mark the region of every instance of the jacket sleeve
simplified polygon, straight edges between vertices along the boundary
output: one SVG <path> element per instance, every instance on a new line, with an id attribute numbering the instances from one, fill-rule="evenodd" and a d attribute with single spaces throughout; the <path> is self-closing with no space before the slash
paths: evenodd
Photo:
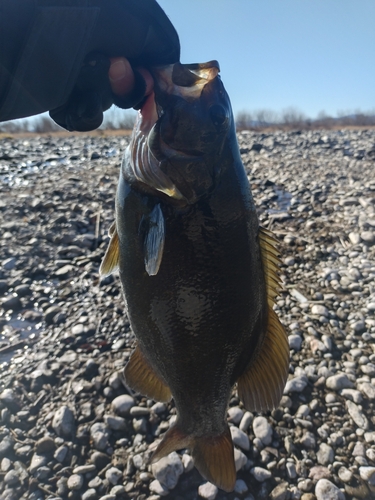
<path id="1" fill-rule="evenodd" d="M 155 0 L 1 0 L 0 5 L 0 121 L 29 116 L 64 106 L 74 90 L 84 62 L 91 53 L 100 54 L 105 57 L 127 57 L 133 65 L 148 66 L 176 62 L 179 58 L 180 48 L 177 34 L 169 20 Z"/>

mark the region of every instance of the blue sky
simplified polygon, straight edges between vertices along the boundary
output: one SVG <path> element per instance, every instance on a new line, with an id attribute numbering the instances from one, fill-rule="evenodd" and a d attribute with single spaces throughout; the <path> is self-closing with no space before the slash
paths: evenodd
<path id="1" fill-rule="evenodd" d="M 158 0 L 179 33 L 182 49 L 181 62 L 203 62 L 214 58 L 220 62 L 222 79 L 231 98 L 234 111 L 268 109 L 278 112 L 293 106 L 313 118 L 322 110 L 335 117 L 339 111 L 375 110 L 375 0 Z"/>

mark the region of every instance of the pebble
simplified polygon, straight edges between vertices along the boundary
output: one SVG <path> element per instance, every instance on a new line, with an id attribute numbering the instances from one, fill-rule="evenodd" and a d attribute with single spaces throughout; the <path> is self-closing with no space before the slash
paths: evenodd
<path id="1" fill-rule="evenodd" d="M 300 351 L 302 344 L 302 338 L 298 335 L 289 335 L 288 340 L 290 349 L 296 351 Z"/>
<path id="2" fill-rule="evenodd" d="M 74 436 L 75 432 L 75 420 L 74 415 L 71 409 L 66 406 L 62 406 L 56 411 L 52 422 L 52 426 L 58 436 L 70 438 Z"/>
<path id="3" fill-rule="evenodd" d="M 257 481 L 262 482 L 263 482 L 271 478 L 272 477 L 272 473 L 268 470 L 258 466 L 250 469 L 250 472 Z"/>
<path id="4" fill-rule="evenodd" d="M 232 407 L 228 409 L 228 421 L 233 423 L 236 425 L 238 425 L 241 421 L 243 417 L 244 413 L 239 407 Z"/>
<path id="5" fill-rule="evenodd" d="M 235 484 L 234 491 L 239 494 L 241 495 L 247 492 L 248 490 L 248 488 L 244 480 L 240 479 L 237 479 Z"/>
<path id="6" fill-rule="evenodd" d="M 30 474 L 34 474 L 39 468 L 47 464 L 48 460 L 46 456 L 42 455 L 39 455 L 35 453 L 32 457 L 29 469 Z"/>
<path id="7" fill-rule="evenodd" d="M 152 472 L 155 478 L 169 490 L 175 488 L 178 482 L 179 478 L 184 471 L 183 465 L 179 456 L 176 452 L 173 452 L 152 465 Z"/>
<path id="8" fill-rule="evenodd" d="M 61 445 L 63 446 L 58 447 L 54 453 L 54 457 L 56 461 L 61 463 L 64 462 L 68 452 L 68 447 L 65 445 Z"/>
<path id="9" fill-rule="evenodd" d="M 284 389 L 284 394 L 287 394 L 295 392 L 299 393 L 303 391 L 306 387 L 308 383 L 308 378 L 304 375 L 302 376 L 298 376 L 287 381 L 286 385 Z"/>
<path id="10" fill-rule="evenodd" d="M 238 471 L 242 469 L 247 463 L 248 460 L 246 455 L 241 451 L 239 449 L 235 448 L 234 451 L 234 455 L 236 471 Z"/>
<path id="11" fill-rule="evenodd" d="M 250 449 L 250 443 L 248 435 L 235 426 L 231 426 L 230 429 L 232 438 L 234 445 L 235 445 L 242 449 L 246 451 Z"/>
<path id="12" fill-rule="evenodd" d="M 342 373 L 338 373 L 338 374 L 331 376 L 326 379 L 326 386 L 327 388 L 332 390 L 337 391 L 341 390 L 345 388 L 353 388 L 354 386 L 353 382 L 351 382 L 346 374 Z"/>
<path id="13" fill-rule="evenodd" d="M 255 437 L 259 438 L 265 446 L 269 445 L 272 441 L 273 431 L 271 426 L 268 421 L 265 417 L 260 416 L 254 418 L 253 423 L 253 430 Z"/>
<path id="14" fill-rule="evenodd" d="M 67 481 L 67 485 L 70 490 L 80 490 L 82 487 L 84 483 L 84 479 L 82 475 L 80 474 L 72 474 L 68 479 Z"/>
<path id="15" fill-rule="evenodd" d="M 288 496 L 289 490 L 288 492 L 289 484 L 286 482 L 282 482 L 276 486 L 271 492 L 269 496 L 270 500 L 286 500 Z"/>
<path id="16" fill-rule="evenodd" d="M 369 466 L 364 466 L 359 468 L 360 477 L 365 481 L 372 486 L 375 486 L 375 467 Z"/>
<path id="17" fill-rule="evenodd" d="M 169 494 L 169 490 L 157 480 L 156 479 L 149 484 L 149 488 L 151 492 L 157 494 L 155 495 L 165 496 Z"/>
<path id="18" fill-rule="evenodd" d="M 334 452 L 331 446 L 330 446 L 325 443 L 321 443 L 319 446 L 319 449 L 317 453 L 317 459 L 319 464 L 326 465 L 333 463 L 334 459 Z"/>
<path id="19" fill-rule="evenodd" d="M 105 476 L 107 480 L 108 480 L 110 484 L 115 485 L 117 484 L 122 477 L 123 476 L 122 471 L 115 467 L 111 467 L 106 471 Z"/>
<path id="20" fill-rule="evenodd" d="M 253 419 L 254 418 L 252 413 L 247 411 L 244 413 L 239 426 L 239 429 L 245 432 L 246 432 L 252 423 Z"/>
<path id="21" fill-rule="evenodd" d="M 126 425 L 126 421 L 124 418 L 116 416 L 108 415 L 104 415 L 104 420 L 107 426 L 111 429 L 116 431 L 125 430 L 127 426 Z"/>
<path id="22" fill-rule="evenodd" d="M 346 402 L 346 406 L 348 410 L 350 416 L 354 421 L 356 425 L 362 429 L 367 430 L 369 426 L 369 423 L 367 418 L 366 417 L 356 404 L 348 400 Z"/>
<path id="23" fill-rule="evenodd" d="M 135 404 L 134 398 L 126 394 L 117 397 L 112 401 L 111 406 L 114 412 L 119 415 L 123 417 L 129 414 L 130 409 L 131 409 Z"/>
<path id="24" fill-rule="evenodd" d="M 315 493 L 317 500 L 345 500 L 345 494 L 336 486 L 330 481 L 326 479 L 320 479 L 317 483 L 315 487 Z"/>
<path id="25" fill-rule="evenodd" d="M 199 496 L 207 500 L 214 500 L 216 497 L 219 491 L 217 487 L 209 482 L 207 482 L 199 486 L 198 491 Z"/>

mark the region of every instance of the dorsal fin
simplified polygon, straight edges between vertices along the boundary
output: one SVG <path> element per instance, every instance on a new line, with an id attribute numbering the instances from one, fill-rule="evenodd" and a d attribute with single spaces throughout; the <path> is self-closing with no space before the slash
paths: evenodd
<path id="1" fill-rule="evenodd" d="M 238 394 L 246 409 L 253 411 L 266 411 L 277 407 L 282 396 L 289 370 L 289 347 L 287 335 L 273 308 L 277 296 L 281 287 L 281 280 L 279 276 L 279 269 L 280 261 L 276 247 L 277 242 L 271 232 L 261 227 L 259 233 L 259 241 L 267 291 L 268 311 L 268 317 L 267 330 L 263 342 L 250 365 L 238 380 Z"/>
<path id="2" fill-rule="evenodd" d="M 155 371 L 143 354 L 139 346 L 137 346 L 125 368 L 124 371 L 125 380 L 129 387 L 135 391 L 156 401 L 164 402 L 168 402 L 172 397 L 170 389 Z"/>
<path id="3" fill-rule="evenodd" d="M 108 233 L 111 238 L 110 242 L 103 259 L 99 271 L 99 275 L 103 278 L 111 274 L 116 271 L 119 265 L 119 240 L 115 221 L 111 226 Z"/>

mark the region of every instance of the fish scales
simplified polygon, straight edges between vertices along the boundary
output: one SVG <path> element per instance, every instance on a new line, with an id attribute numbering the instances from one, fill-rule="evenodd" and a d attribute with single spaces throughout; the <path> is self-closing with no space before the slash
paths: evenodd
<path id="1" fill-rule="evenodd" d="M 219 76 L 218 63 L 212 62 L 199 65 L 175 65 L 154 69 L 155 93 L 148 98 L 142 109 L 122 165 L 116 200 L 116 228 L 101 268 L 104 275 L 118 264 L 129 317 L 138 345 L 125 370 L 125 377 L 130 387 L 156 400 L 168 400 L 173 397 L 177 411 L 177 422 L 165 435 L 152 459 L 156 461 L 172 451 L 188 447 L 191 451 L 195 464 L 203 476 L 226 491 L 232 491 L 236 477 L 232 443 L 226 418 L 228 403 L 235 384 L 249 410 L 272 409 L 281 397 L 288 371 L 288 350 L 286 334 L 271 307 L 279 284 L 277 272 L 277 252 L 271 234 L 260 229 L 250 188 L 238 148 L 230 102 Z"/>

